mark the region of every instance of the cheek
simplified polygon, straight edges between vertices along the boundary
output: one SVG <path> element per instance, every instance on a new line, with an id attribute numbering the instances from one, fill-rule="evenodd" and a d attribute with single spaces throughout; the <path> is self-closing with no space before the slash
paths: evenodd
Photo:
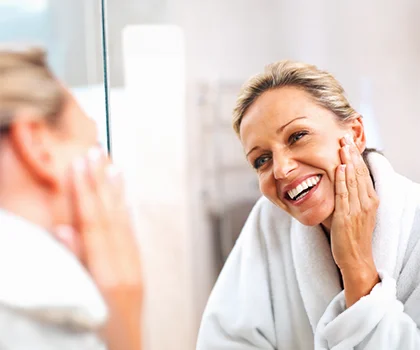
<path id="1" fill-rule="evenodd" d="M 274 178 L 269 171 L 265 173 L 263 173 L 259 174 L 259 187 L 262 194 L 268 198 L 272 199 L 277 196 L 277 192 L 276 183 Z"/>
<path id="2" fill-rule="evenodd" d="M 335 175 L 337 167 L 341 164 L 341 162 L 338 156 L 339 155 L 332 155 L 329 159 L 325 159 L 325 163 L 323 164 L 326 164 L 324 170 L 327 174 L 323 177 L 326 177 L 324 186 L 324 189 L 329 192 L 326 193 L 328 197 L 333 196 L 334 196 L 335 190 Z"/>
<path id="3" fill-rule="evenodd" d="M 341 163 L 341 161 L 339 153 L 339 145 L 338 147 L 336 143 L 329 145 L 329 147 L 324 149 L 323 151 L 318 153 L 319 154 L 318 163 L 321 164 L 323 169 L 326 173 L 329 179 L 329 180 L 333 182 L 335 177 L 335 172 L 337 168 Z"/>
<path id="4" fill-rule="evenodd" d="M 87 154 L 88 147 L 83 147 L 85 146 L 75 143 L 67 143 L 61 147 L 57 151 L 56 158 L 60 168 L 63 174 L 67 173 L 70 169 L 73 163 L 77 158 L 81 157 L 85 157 Z"/>

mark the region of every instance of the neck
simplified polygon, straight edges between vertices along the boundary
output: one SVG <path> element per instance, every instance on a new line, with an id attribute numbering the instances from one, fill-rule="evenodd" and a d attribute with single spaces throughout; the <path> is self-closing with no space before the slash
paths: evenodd
<path id="1" fill-rule="evenodd" d="M 10 172 L 1 172 L 0 181 L 0 208 L 13 214 L 22 217 L 31 222 L 47 229 L 51 228 L 53 223 L 51 211 L 51 201 L 45 189 L 36 184 L 31 178 L 27 176 L 17 168 L 9 166 Z M 0 169 L 4 169 L 2 166 Z"/>
<path id="2" fill-rule="evenodd" d="M 52 227 L 53 223 L 53 215 L 51 211 L 52 205 L 51 196 L 45 188 L 33 178 L 29 172 L 22 164 L 12 149 L 3 143 L 0 154 L 0 208 L 13 214 L 21 217 L 35 224 L 48 229 Z"/>
<path id="3" fill-rule="evenodd" d="M 327 218 L 324 222 L 321 223 L 321 226 L 324 231 L 329 238 L 330 234 L 332 219 L 332 214 L 331 216 Z"/>
<path id="4" fill-rule="evenodd" d="M 51 216 L 47 207 L 47 203 L 46 199 L 41 196 L 36 196 L 20 195 L 18 190 L 11 196 L 7 195 L 2 191 L 0 189 L 0 208 L 13 214 L 24 218 L 25 219 L 46 229 L 50 229 L 53 224 Z"/>

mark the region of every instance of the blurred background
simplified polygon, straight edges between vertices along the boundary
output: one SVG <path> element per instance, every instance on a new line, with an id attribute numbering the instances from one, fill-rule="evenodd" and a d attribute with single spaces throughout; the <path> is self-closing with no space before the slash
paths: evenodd
<path id="1" fill-rule="evenodd" d="M 250 76 L 260 72 L 267 63 L 287 58 L 313 63 L 335 75 L 343 85 L 354 107 L 364 116 L 369 146 L 380 148 L 399 172 L 420 183 L 420 158 L 417 154 L 420 125 L 420 34 L 418 21 L 420 2 L 414 0 L 332 1 L 239 0 L 0 0 L 0 42 L 22 42 L 40 44 L 48 50 L 50 63 L 56 75 L 69 86 L 85 109 L 98 123 L 102 144 L 111 144 L 112 156 L 125 172 L 138 226 L 146 288 L 145 338 L 147 350 L 194 349 L 199 323 L 207 298 L 251 208 L 259 196 L 257 178 L 245 161 L 240 145 L 231 127 L 231 111 L 241 84 Z M 107 130 L 107 111 L 110 125 Z"/>

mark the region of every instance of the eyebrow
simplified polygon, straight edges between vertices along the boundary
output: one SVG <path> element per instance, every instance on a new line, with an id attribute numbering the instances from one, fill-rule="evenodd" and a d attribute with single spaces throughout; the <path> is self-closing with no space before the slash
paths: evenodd
<path id="1" fill-rule="evenodd" d="M 302 117 L 298 117 L 293 119 L 277 129 L 276 132 L 276 134 L 278 134 L 284 131 L 285 128 L 292 123 L 298 120 L 303 119 L 307 119 L 307 117 L 303 116 Z M 247 158 L 254 150 L 261 148 L 259 146 L 254 146 L 246 155 Z"/>

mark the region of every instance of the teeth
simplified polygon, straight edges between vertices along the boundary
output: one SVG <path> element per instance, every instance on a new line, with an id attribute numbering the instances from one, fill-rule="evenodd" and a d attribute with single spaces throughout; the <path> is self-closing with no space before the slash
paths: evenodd
<path id="1" fill-rule="evenodd" d="M 310 187 L 312 187 L 316 185 L 320 180 L 321 176 L 319 174 L 318 176 L 314 176 L 312 177 L 307 179 L 301 183 L 295 188 L 291 190 L 288 191 L 288 194 L 292 199 L 298 196 L 301 192 Z"/>
<path id="2" fill-rule="evenodd" d="M 304 197 L 309 193 L 307 192 L 304 193 L 299 195 L 294 199 L 296 200 L 300 199 Z"/>

